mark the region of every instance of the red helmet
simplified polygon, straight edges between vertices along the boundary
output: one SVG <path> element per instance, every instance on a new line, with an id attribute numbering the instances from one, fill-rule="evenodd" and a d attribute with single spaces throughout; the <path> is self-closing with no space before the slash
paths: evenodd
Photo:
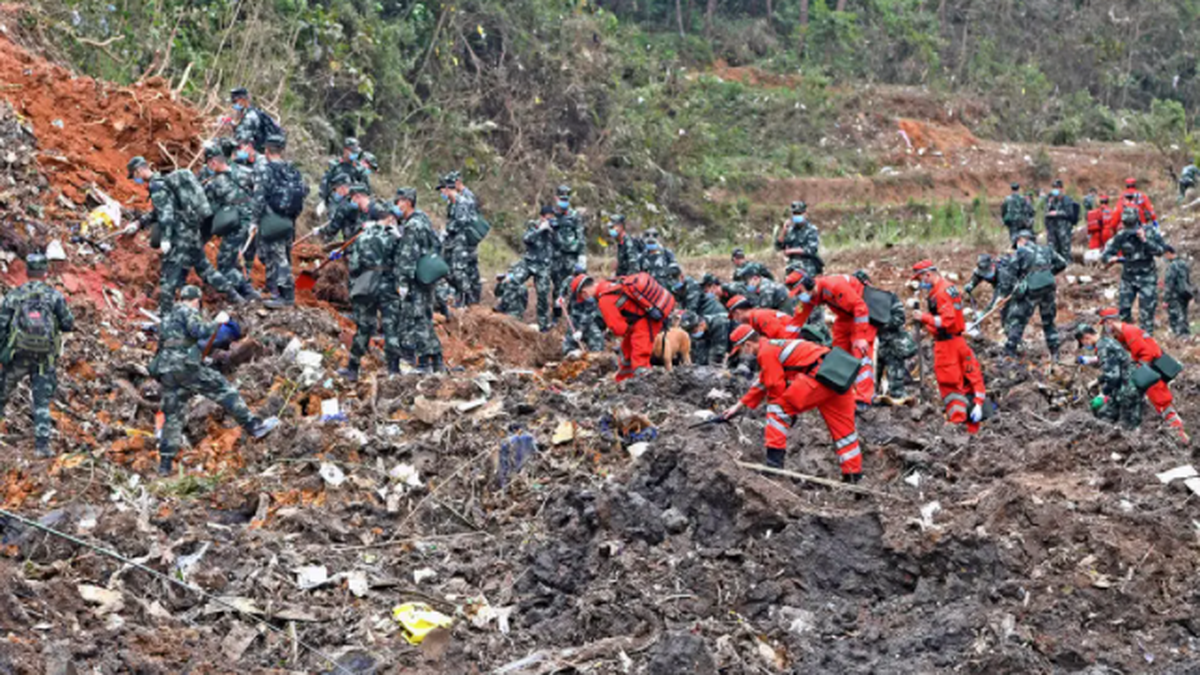
<path id="1" fill-rule="evenodd" d="M 802 282 L 806 275 L 802 270 L 796 269 L 788 274 L 785 280 L 786 285 L 790 290 L 798 284 Z"/>
<path id="2" fill-rule="evenodd" d="M 1099 197 L 1099 202 L 1102 203 L 1109 203 L 1109 196 L 1106 194 L 1100 194 Z"/>
<path id="3" fill-rule="evenodd" d="M 753 328 L 745 324 L 740 324 L 730 333 L 730 338 L 732 345 L 730 352 L 731 355 L 735 354 L 745 343 L 752 339 L 757 335 Z"/>
<path id="4" fill-rule="evenodd" d="M 752 304 L 744 295 L 735 295 L 729 299 L 726 304 L 727 310 L 731 313 L 739 309 L 748 308 L 752 308 Z"/>
<path id="5" fill-rule="evenodd" d="M 1130 177 L 1125 180 L 1126 187 L 1133 188 L 1137 186 L 1137 182 L 1136 178 Z"/>
<path id="6" fill-rule="evenodd" d="M 580 290 L 588 283 L 593 281 L 591 277 L 585 274 L 579 274 L 572 279 L 569 286 L 570 291 L 573 297 L 578 298 Z"/>
<path id="7" fill-rule="evenodd" d="M 1108 308 L 1104 308 L 1099 311 L 1099 315 L 1101 320 L 1114 319 L 1118 317 L 1119 313 L 1118 309 L 1109 307 Z"/>
<path id="8" fill-rule="evenodd" d="M 938 271 L 936 266 L 930 259 L 925 259 L 914 264 L 912 268 L 913 274 L 912 279 L 917 279 L 922 274 L 926 272 Z"/>

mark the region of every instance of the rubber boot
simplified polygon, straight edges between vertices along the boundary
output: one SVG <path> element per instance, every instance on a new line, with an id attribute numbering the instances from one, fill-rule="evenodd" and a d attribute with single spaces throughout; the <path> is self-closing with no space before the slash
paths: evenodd
<path id="1" fill-rule="evenodd" d="M 46 438 L 37 438 L 35 442 L 35 456 L 42 459 L 54 457 L 54 454 L 50 447 L 50 439 Z"/>
<path id="2" fill-rule="evenodd" d="M 401 359 L 407 363 L 411 368 L 418 368 L 418 361 L 415 349 L 411 348 L 401 348 Z"/>
<path id="3" fill-rule="evenodd" d="M 242 285 L 238 290 L 243 298 L 251 302 L 257 302 L 262 300 L 262 296 L 253 286 L 249 281 L 244 281 Z"/>
<path id="4" fill-rule="evenodd" d="M 160 463 L 158 469 L 158 475 L 164 477 L 172 475 L 173 469 L 174 455 L 160 455 Z"/>
<path id="5" fill-rule="evenodd" d="M 400 361 L 399 357 L 392 357 L 388 359 L 387 370 L 390 375 L 396 375 L 400 373 Z"/>
<path id="6" fill-rule="evenodd" d="M 360 369 L 360 364 L 354 360 L 348 363 L 347 367 L 339 369 L 336 372 L 339 376 L 351 382 L 355 382 L 358 380 Z"/>
<path id="7" fill-rule="evenodd" d="M 445 372 L 446 369 L 444 364 L 443 355 L 439 353 L 429 356 L 429 368 L 431 373 L 440 373 Z"/>
<path id="8" fill-rule="evenodd" d="M 842 482 L 849 484 L 859 484 L 862 479 L 862 473 L 856 473 L 854 474 L 842 474 Z"/>
<path id="9" fill-rule="evenodd" d="M 774 448 L 768 448 L 766 451 L 766 458 L 765 465 L 772 468 L 779 469 L 783 469 L 786 455 L 786 451 L 784 449 Z"/>

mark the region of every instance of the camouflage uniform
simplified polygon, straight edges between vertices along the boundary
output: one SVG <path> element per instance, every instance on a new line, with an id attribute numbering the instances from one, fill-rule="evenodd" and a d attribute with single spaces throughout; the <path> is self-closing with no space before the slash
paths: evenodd
<path id="1" fill-rule="evenodd" d="M 722 304 L 713 295 L 705 293 L 701 297 L 698 310 L 692 312 L 697 321 L 702 318 L 707 325 L 703 333 L 696 332 L 696 327 L 681 326 L 691 335 L 691 352 L 693 364 L 700 365 L 724 366 L 729 347 L 729 334 L 732 327 L 727 312 Z"/>
<path id="2" fill-rule="evenodd" d="M 669 287 L 677 301 L 677 309 L 684 311 L 692 311 L 701 316 L 703 307 L 705 294 L 699 282 L 692 277 L 679 275 L 675 277 L 673 282 Z"/>
<path id="3" fill-rule="evenodd" d="M 551 278 L 554 289 L 553 293 L 555 298 L 563 298 L 569 294 L 568 288 L 569 282 L 579 265 L 586 266 L 585 245 L 582 223 L 577 213 L 571 208 L 558 214 L 552 223 L 556 236 L 555 255 L 551 270 Z M 561 311 L 556 305 L 553 311 L 556 317 Z"/>
<path id="4" fill-rule="evenodd" d="M 598 304 L 594 298 L 580 301 L 572 297 L 568 305 L 568 312 L 575 329 L 582 333 L 582 341 L 588 350 L 594 352 L 602 351 L 605 347 L 605 337 L 607 329 L 602 317 Z M 565 336 L 563 342 L 563 353 L 566 354 L 579 348 L 579 344 L 569 331 Z"/>
<path id="5" fill-rule="evenodd" d="M 9 293 L 0 305 L 0 364 L 4 364 L 0 376 L 0 420 L 4 417 L 7 403 L 17 385 L 27 376 L 31 379 L 32 407 L 36 443 L 40 454 L 47 454 L 54 425 L 50 412 L 50 405 L 57 388 L 55 362 L 59 354 L 58 334 L 73 331 L 75 320 L 61 293 L 40 280 L 31 280 Z M 15 344 L 17 316 L 29 302 L 39 302 L 52 313 L 56 331 L 54 352 L 47 354 L 23 352 Z"/>
<path id="6" fill-rule="evenodd" d="M 1023 230 L 1033 231 L 1035 214 L 1032 204 L 1018 192 L 1014 192 L 1004 199 L 1002 206 L 1002 220 L 1008 229 L 1010 237 L 1010 241 L 1015 238 L 1016 233 Z"/>
<path id="7" fill-rule="evenodd" d="M 799 268 L 814 279 L 824 271 L 824 264 L 820 257 L 820 243 L 818 229 L 804 217 L 802 223 L 789 223 L 782 237 L 776 239 L 774 245 L 777 250 L 782 251 L 801 249 L 803 253 L 787 255 L 786 271 L 789 273 Z M 817 307 L 812 312 L 805 325 L 809 332 L 823 344 L 828 345 L 832 343 L 832 334 L 825 322 L 824 307 Z"/>
<path id="8" fill-rule="evenodd" d="M 1121 320 L 1132 324 L 1132 308 L 1135 298 L 1139 301 L 1139 326 L 1149 334 L 1153 333 L 1157 299 L 1157 266 L 1154 258 L 1163 254 L 1163 242 L 1156 229 L 1143 230 L 1139 225 L 1132 228 L 1127 226 L 1112 237 L 1107 243 L 1102 256 L 1103 262 L 1109 263 L 1117 259 L 1120 253 L 1123 266 L 1119 291 L 1119 307 Z M 1128 223 L 1131 217 L 1136 224 L 1138 217 L 1137 212 L 1131 208 L 1126 208 L 1122 215 L 1123 222 Z M 1146 233 L 1144 242 L 1138 234 L 1139 230 Z"/>
<path id="9" fill-rule="evenodd" d="M 351 345 L 349 370 L 357 372 L 362 358 L 366 354 L 370 341 L 381 321 L 385 343 L 385 354 L 390 372 L 397 372 L 401 351 L 399 335 L 400 300 L 396 292 L 395 261 L 397 238 L 393 229 L 378 222 L 368 222 L 360 235 L 347 250 L 347 264 L 350 275 L 350 300 L 357 329 Z"/>
<path id="10" fill-rule="evenodd" d="M 327 209 L 332 213 L 337 204 L 332 199 L 335 177 L 344 175 L 348 178 L 350 184 L 356 184 L 369 185 L 368 174 L 364 171 L 364 167 L 355 161 L 343 161 L 341 158 L 330 160 L 320 185 L 318 193 L 320 199 L 326 203 Z"/>
<path id="11" fill-rule="evenodd" d="M 1096 348 L 1101 374 L 1099 379 L 1102 392 L 1109 401 L 1096 412 L 1097 416 L 1114 423 L 1120 422 L 1126 429 L 1135 429 L 1140 426 L 1142 419 L 1142 395 L 1132 381 L 1132 375 L 1137 366 L 1133 361 L 1129 353 L 1118 341 L 1103 333 L 1096 344 Z"/>
<path id="12" fill-rule="evenodd" d="M 1046 211 L 1062 214 L 1057 216 L 1045 215 L 1045 225 L 1047 233 L 1047 244 L 1068 263 L 1071 259 L 1071 241 L 1074 225 L 1071 220 L 1070 215 L 1075 207 L 1073 200 L 1064 193 L 1057 196 L 1051 195 L 1048 199 Z"/>
<path id="13" fill-rule="evenodd" d="M 1013 276 L 1020 280 L 1009 304 L 1011 306 L 1006 348 L 1008 355 L 1016 355 L 1018 348 L 1022 342 L 1025 329 L 1035 310 L 1039 310 L 1048 351 L 1056 357 L 1059 351 L 1060 339 L 1056 324 L 1057 311 L 1056 302 L 1056 285 L 1052 282 L 1050 286 L 1036 291 L 1028 291 L 1026 286 L 1032 275 L 1044 272 L 1057 274 L 1067 267 L 1067 261 L 1051 247 L 1037 244 L 1031 241 L 1017 249 L 1011 264 Z"/>
<path id="14" fill-rule="evenodd" d="M 1190 329 L 1188 317 L 1189 306 L 1194 294 L 1193 286 L 1190 281 L 1190 265 L 1183 259 L 1178 257 L 1168 263 L 1164 278 L 1164 300 L 1167 306 L 1169 321 L 1172 331 L 1177 335 L 1181 336 L 1190 335 Z"/>
<path id="15" fill-rule="evenodd" d="M 1183 169 L 1179 179 L 1179 201 L 1182 202 L 1186 196 L 1188 190 L 1196 187 L 1200 180 L 1200 170 L 1194 164 L 1190 164 Z"/>
<path id="16" fill-rule="evenodd" d="M 659 242 L 647 244 L 639 262 L 640 269 L 649 274 L 661 285 L 665 288 L 671 288 L 674 281 L 670 268 L 677 263 L 674 253 Z"/>
<path id="17" fill-rule="evenodd" d="M 272 241 L 261 241 L 259 248 L 259 255 L 266 269 L 266 289 L 285 303 L 290 304 L 294 302 L 295 286 L 291 265 L 292 261 L 292 243 L 295 237 L 293 228 L 292 233 Z M 264 214 L 271 210 L 268 204 L 268 196 L 278 190 L 290 189 L 285 185 L 276 185 L 271 166 L 275 164 L 291 164 L 285 160 L 281 159 L 274 162 L 269 162 L 260 179 L 256 181 L 254 198 L 256 221 L 260 222 Z"/>
<path id="18" fill-rule="evenodd" d="M 466 230 L 472 227 L 479 216 L 477 207 L 474 201 L 464 195 L 460 195 L 447 206 L 447 223 L 443 241 L 444 255 L 450 267 L 449 283 L 455 290 L 458 306 L 466 306 L 478 303 L 482 290 L 479 270 L 477 245 L 470 243 Z"/>
<path id="19" fill-rule="evenodd" d="M 161 257 L 159 312 L 163 315 L 173 307 L 177 290 L 185 284 L 189 272 L 193 269 L 205 282 L 234 299 L 240 299 L 231 281 L 212 267 L 204 253 L 200 240 L 199 223 L 186 223 L 176 204 L 176 197 L 163 176 L 154 173 L 149 184 L 150 197 L 154 209 L 153 214 L 160 228 L 161 240 L 170 244 L 169 251 Z"/>
<path id="20" fill-rule="evenodd" d="M 903 398 L 907 396 L 907 386 L 910 374 L 907 362 L 917 354 L 917 345 L 910 332 L 906 329 L 906 311 L 902 301 L 897 296 L 891 307 L 891 320 L 886 326 L 878 327 L 876 358 L 879 369 L 886 373 L 888 384 L 888 395 L 895 398 Z"/>
<path id="21" fill-rule="evenodd" d="M 552 285 L 550 272 L 555 246 L 555 233 L 548 223 L 542 228 L 542 223 L 547 221 L 533 220 L 527 222 L 523 240 L 526 247 L 526 252 L 517 271 L 512 274 L 512 284 L 505 289 L 509 294 L 525 296 L 525 302 L 520 304 L 516 298 L 506 298 L 505 305 L 512 307 L 521 306 L 523 315 L 528 295 L 527 280 L 533 278 L 536 297 L 536 312 L 539 329 L 543 331 L 549 330 L 553 324 L 552 305 Z"/>
<path id="22" fill-rule="evenodd" d="M 494 294 L 498 302 L 495 311 L 523 320 L 528 306 L 528 292 L 521 283 L 519 291 L 512 286 L 517 285 L 514 280 L 519 275 L 527 275 L 524 269 L 524 260 L 519 260 L 510 267 L 508 273 L 499 275 L 494 290 Z"/>
<path id="23" fill-rule="evenodd" d="M 339 201 L 336 196 L 331 198 L 330 217 L 329 223 L 322 230 L 322 236 L 326 242 L 333 242 L 340 233 L 344 241 L 348 241 L 361 231 L 366 216 L 359 207 L 348 198 L 344 198 Z"/>
<path id="24" fill-rule="evenodd" d="M 794 312 L 796 304 L 795 299 L 791 297 L 786 287 L 779 283 L 763 278 L 753 292 L 757 298 L 756 303 L 757 307 L 782 311 L 790 314 Z M 812 322 L 806 322 L 807 326 Z"/>
<path id="25" fill-rule="evenodd" d="M 192 395 L 201 395 L 219 404 L 249 433 L 262 421 L 252 413 L 239 393 L 220 373 L 204 364 L 202 350 L 219 325 L 205 320 L 199 311 L 186 304 L 180 304 L 164 317 L 159 329 L 159 349 L 150 366 L 151 373 L 158 378 L 162 386 L 162 411 L 165 417 L 160 448 L 160 457 L 173 458 L 180 448 L 187 405 Z"/>
<path id="26" fill-rule="evenodd" d="M 254 216 L 254 209 L 252 201 L 253 187 L 253 177 L 245 167 L 232 163 L 227 171 L 213 174 L 206 183 L 205 190 L 215 214 L 225 208 L 235 208 L 239 216 L 239 221 L 232 230 L 221 236 L 221 241 L 217 256 L 217 270 L 243 295 L 252 295 L 254 291 L 248 278 L 243 275 L 239 259 L 241 248 L 246 242 Z"/>
<path id="27" fill-rule="evenodd" d="M 617 241 L 617 263 L 616 276 L 629 276 L 642 271 L 640 264 L 641 258 L 645 250 L 645 242 L 640 238 L 626 234 Z"/>
<path id="28" fill-rule="evenodd" d="M 414 210 L 404 222 L 395 258 L 396 280 L 401 290 L 401 325 L 404 332 L 399 336 L 402 349 L 415 353 L 421 359 L 433 358 L 439 362 L 442 356 L 442 346 L 434 328 L 433 320 L 434 288 L 421 285 L 416 278 L 417 263 L 423 256 L 440 253 L 441 244 L 429 218 L 423 211 Z"/>
<path id="29" fill-rule="evenodd" d="M 250 194 L 254 195 L 258 184 L 265 179 L 268 161 L 262 154 L 256 154 L 253 163 L 248 158 L 239 158 L 235 153 L 232 157 L 232 163 L 244 169 L 243 175 L 249 177 L 250 185 Z M 247 270 L 252 269 L 254 261 L 258 258 L 259 239 L 256 235 L 250 242 L 243 257 L 244 264 Z M 254 210 L 252 218 L 252 227 L 256 228 L 258 224 L 258 212 Z"/>
<path id="30" fill-rule="evenodd" d="M 1096 208 L 1098 197 L 1097 193 L 1089 191 L 1084 197 L 1082 204 L 1084 213 L 1090 212 Z"/>
<path id="31" fill-rule="evenodd" d="M 257 152 L 261 153 L 264 149 L 258 140 L 264 123 L 260 111 L 253 107 L 247 107 L 243 112 L 242 118 L 235 128 L 233 135 L 239 145 L 248 142 L 253 144 Z"/>

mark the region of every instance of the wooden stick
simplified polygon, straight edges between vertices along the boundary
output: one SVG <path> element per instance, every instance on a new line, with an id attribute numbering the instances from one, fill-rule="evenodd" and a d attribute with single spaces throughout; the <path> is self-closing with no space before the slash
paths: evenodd
<path id="1" fill-rule="evenodd" d="M 796 479 L 846 491 L 898 500 L 903 500 L 899 496 L 849 483 L 843 483 L 827 479 L 775 468 L 760 464 L 738 461 L 739 466 L 749 469 Z"/>

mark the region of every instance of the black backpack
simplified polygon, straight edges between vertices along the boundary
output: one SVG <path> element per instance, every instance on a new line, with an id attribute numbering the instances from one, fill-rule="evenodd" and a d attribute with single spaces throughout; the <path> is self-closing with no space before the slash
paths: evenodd
<path id="1" fill-rule="evenodd" d="M 10 341 L 14 352 L 39 355 L 50 355 L 57 353 L 57 329 L 53 309 L 49 300 L 42 293 L 36 293 L 24 299 L 13 318 Z"/>
<path id="2" fill-rule="evenodd" d="M 309 188 L 299 170 L 293 165 L 287 162 L 273 162 L 269 165 L 270 187 L 266 200 L 269 207 L 276 213 L 293 220 L 297 219 L 303 210 L 305 200 L 309 192 Z"/>
<path id="3" fill-rule="evenodd" d="M 284 130 L 272 116 L 260 108 L 254 108 L 261 120 L 254 142 L 255 150 L 260 153 L 264 152 L 266 140 L 270 135 L 285 135 Z"/>

